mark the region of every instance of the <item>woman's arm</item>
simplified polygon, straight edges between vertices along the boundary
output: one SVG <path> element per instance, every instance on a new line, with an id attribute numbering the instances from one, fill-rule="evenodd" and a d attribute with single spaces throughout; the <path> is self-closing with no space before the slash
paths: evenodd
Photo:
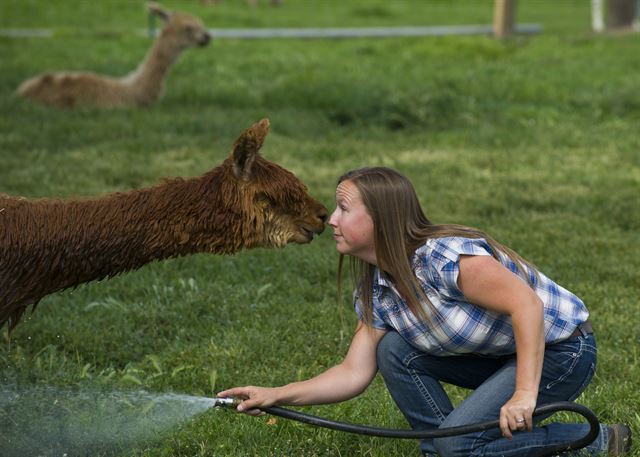
<path id="1" fill-rule="evenodd" d="M 237 397 L 246 399 L 238 405 L 238 410 L 253 415 L 261 414 L 259 409 L 276 405 L 304 405 L 333 403 L 343 401 L 354 397 L 364 391 L 374 377 L 377 371 L 376 354 L 377 345 L 386 331 L 366 327 L 363 323 L 359 321 L 345 359 L 339 364 L 308 380 L 291 383 L 281 387 L 269 388 L 251 386 L 231 388 L 218 394 L 223 397 Z"/>
<path id="2" fill-rule="evenodd" d="M 527 284 L 492 257 L 480 256 L 461 256 L 458 286 L 469 302 L 493 311 L 511 316 L 515 339 L 517 357 L 515 391 L 512 397 L 501 409 L 500 424 L 503 435 L 510 438 L 512 430 L 517 430 L 516 420 L 526 419 L 526 429 L 531 430 L 533 422 L 532 415 L 536 405 L 544 354 L 544 314 L 542 301 Z"/>

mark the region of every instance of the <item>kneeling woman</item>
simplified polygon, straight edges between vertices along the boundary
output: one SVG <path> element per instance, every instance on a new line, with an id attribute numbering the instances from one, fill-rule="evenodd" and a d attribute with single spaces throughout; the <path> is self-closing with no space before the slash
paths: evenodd
<path id="1" fill-rule="evenodd" d="M 277 405 L 308 405 L 345 401 L 363 392 L 379 369 L 393 398 L 414 429 L 444 428 L 500 418 L 500 429 L 421 442 L 423 455 L 460 456 L 529 456 L 547 446 L 574 440 L 586 434 L 588 425 L 552 423 L 539 428 L 531 415 L 537 404 L 576 399 L 591 381 L 596 365 L 596 344 L 584 303 L 577 297 L 551 280 L 511 250 L 479 231 L 465 226 L 432 224 L 424 215 L 412 184 L 401 174 L 389 168 L 365 168 L 349 172 L 340 178 L 336 192 L 336 208 L 329 221 L 340 256 L 340 268 L 345 254 L 351 257 L 356 286 L 355 307 L 360 319 L 344 361 L 312 379 L 275 388 L 248 386 L 226 390 L 219 395 L 245 398 L 237 409 L 253 415 L 261 414 L 259 409 Z M 630 429 L 622 424 L 602 427 L 598 437 L 587 449 L 590 455 L 622 455 L 630 446 Z M 443 387 L 442 382 L 474 390 L 461 404 L 454 408 Z"/>

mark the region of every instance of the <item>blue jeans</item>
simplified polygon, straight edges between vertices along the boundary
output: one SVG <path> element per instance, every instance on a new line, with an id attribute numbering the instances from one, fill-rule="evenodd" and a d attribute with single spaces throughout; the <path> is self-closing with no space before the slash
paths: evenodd
<path id="1" fill-rule="evenodd" d="M 516 357 L 512 355 L 502 357 L 468 356 L 441 357 L 429 355 L 411 346 L 396 332 L 390 331 L 383 337 L 377 349 L 378 367 L 393 398 L 413 429 L 431 429 L 465 425 L 499 418 L 500 409 L 511 397 L 515 388 Z M 535 455 L 544 446 L 573 441 L 586 435 L 589 429 L 589 424 L 550 423 L 544 426 L 534 426 L 533 431 L 514 432 L 511 440 L 502 437 L 500 428 L 453 437 L 422 440 L 421 449 L 425 455 L 456 456 L 462 457 L 481 456 L 523 457 Z M 597 348 L 594 336 L 589 333 L 546 347 L 537 405 L 560 401 L 574 401 L 587 386 L 595 373 Z M 601 424 L 599 437 L 585 449 L 562 455 L 605 455 L 608 443 L 608 428 Z M 467 398 L 454 408 L 440 382 L 474 390 Z M 535 417 L 536 423 L 544 418 Z"/>

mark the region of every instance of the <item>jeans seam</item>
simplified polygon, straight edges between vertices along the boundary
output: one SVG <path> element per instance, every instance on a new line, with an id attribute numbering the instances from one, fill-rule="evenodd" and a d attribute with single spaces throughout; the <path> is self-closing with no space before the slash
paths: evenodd
<path id="1" fill-rule="evenodd" d="M 573 363 L 569 370 L 560 378 L 547 384 L 546 388 L 549 389 L 559 383 L 564 381 L 574 370 L 580 358 L 586 353 L 597 354 L 597 350 L 595 347 L 580 339 L 580 346 Z M 589 370 L 582 383 L 576 389 L 572 395 L 567 399 L 570 401 L 574 401 L 587 387 L 596 371 L 596 362 L 591 362 Z"/>
<path id="2" fill-rule="evenodd" d="M 596 364 L 591 362 L 591 366 L 589 371 L 587 375 L 580 386 L 579 386 L 571 397 L 569 397 L 569 401 L 573 401 L 580 396 L 580 395 L 587 387 L 596 371 Z"/>
<path id="3" fill-rule="evenodd" d="M 411 362 L 415 359 L 420 357 L 420 354 L 416 352 L 410 352 L 403 360 L 404 364 L 418 390 L 427 404 L 432 410 L 436 415 L 438 419 L 442 422 L 446 417 L 438 407 L 436 402 L 430 394 L 428 390 L 421 381 L 417 371 L 409 366 Z"/>
<path id="4" fill-rule="evenodd" d="M 581 340 L 578 351 L 574 353 L 572 364 L 562 376 L 546 385 L 547 391 L 557 384 L 562 382 L 569 377 L 574 370 L 581 356 L 584 351 L 584 344 Z"/>

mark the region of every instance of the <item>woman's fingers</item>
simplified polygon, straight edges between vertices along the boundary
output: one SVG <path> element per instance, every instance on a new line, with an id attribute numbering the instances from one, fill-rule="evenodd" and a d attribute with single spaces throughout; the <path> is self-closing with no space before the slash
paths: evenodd
<path id="1" fill-rule="evenodd" d="M 223 397 L 237 397 L 248 398 L 249 396 L 249 388 L 247 387 L 237 387 L 229 389 L 228 389 L 218 393 L 218 396 Z"/>
<path id="2" fill-rule="evenodd" d="M 533 413 L 536 403 L 534 396 L 528 392 L 522 391 L 516 391 L 515 395 L 500 409 L 500 426 L 503 436 L 511 439 L 513 431 L 532 431 L 533 427 Z"/>
<path id="3" fill-rule="evenodd" d="M 507 416 L 506 415 L 501 413 L 500 418 L 500 428 L 503 436 L 511 440 L 512 436 L 511 429 L 512 431 L 512 426 Z"/>
<path id="4" fill-rule="evenodd" d="M 512 438 L 512 432 L 517 431 L 532 431 L 533 427 L 533 422 L 531 414 L 528 414 L 524 412 L 513 413 L 511 412 L 507 412 L 503 410 L 500 415 L 500 428 L 503 436 L 507 438 Z"/>
<path id="5" fill-rule="evenodd" d="M 259 416 L 265 413 L 259 408 L 268 407 L 274 404 L 275 398 L 273 394 L 274 389 L 257 387 L 255 386 L 246 386 L 244 387 L 237 387 L 220 392 L 218 395 L 222 397 L 235 397 L 242 400 L 237 407 L 237 411 L 245 413 L 254 416 Z"/>
<path id="6" fill-rule="evenodd" d="M 238 405 L 237 410 L 251 415 L 257 415 L 257 412 L 260 411 L 258 408 L 262 402 L 257 401 L 254 399 L 249 399 L 243 401 Z"/>
<path id="7" fill-rule="evenodd" d="M 263 411 L 259 409 L 249 409 L 251 410 L 243 411 L 242 412 L 248 415 L 256 417 L 265 415 L 266 413 Z"/>

